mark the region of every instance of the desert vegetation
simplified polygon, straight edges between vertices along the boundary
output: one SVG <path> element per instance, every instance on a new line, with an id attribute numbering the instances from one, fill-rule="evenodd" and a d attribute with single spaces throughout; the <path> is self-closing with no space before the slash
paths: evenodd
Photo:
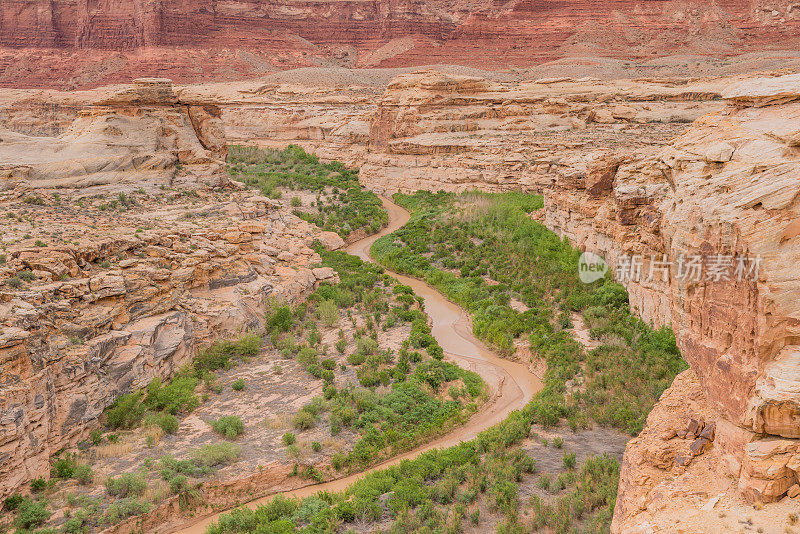
<path id="1" fill-rule="evenodd" d="M 669 329 L 653 329 L 629 314 L 626 290 L 608 278 L 586 286 L 577 279 L 577 251 L 528 216 L 542 205 L 540 196 L 519 194 L 485 195 L 418 194 L 395 196 L 395 200 L 413 213 L 408 225 L 376 242 L 371 251 L 384 266 L 425 280 L 472 313 L 474 333 L 509 358 L 520 357 L 525 348 L 548 363 L 544 388 L 526 407 L 472 441 L 441 451 L 434 451 L 391 468 L 371 473 L 342 493 L 324 493 L 298 501 L 279 498 L 254 510 L 243 508 L 226 515 L 208 530 L 212 534 L 300 529 L 343 531 L 356 525 L 371 529 L 379 524 L 396 532 L 438 531 L 461 532 L 465 526 L 500 532 L 605 532 L 609 528 L 616 499 L 619 470 L 618 459 L 608 456 L 591 456 L 578 463 L 575 452 L 565 450 L 563 437 L 538 440 L 538 446 L 561 453 L 561 472 L 537 474 L 535 454 L 527 454 L 525 445 L 538 439 L 532 425 L 550 427 L 565 418 L 574 432 L 598 422 L 636 434 L 653 403 L 678 371 L 684 367 Z M 599 347 L 588 351 L 571 332 L 573 313 L 580 313 Z M 533 496 L 522 500 L 521 485 Z"/>
<path id="2" fill-rule="evenodd" d="M 521 447 L 536 437 L 530 430 L 535 408 L 530 404 L 523 410 L 515 412 L 504 422 L 481 434 L 475 439 L 447 449 L 430 451 L 396 466 L 370 473 L 342 492 L 332 493 L 325 492 L 300 500 L 277 497 L 267 504 L 254 509 L 243 507 L 224 515 L 207 530 L 208 534 L 260 532 L 290 532 L 303 529 L 324 532 L 344 532 L 354 529 L 385 529 L 392 532 L 460 532 L 469 527 L 505 533 L 539 531 L 565 533 L 577 531 L 604 532 L 608 530 L 615 503 L 619 468 L 618 460 L 607 456 L 588 457 L 579 467 L 574 463 L 575 453 L 563 452 L 563 466 L 558 475 L 539 475 L 536 460 Z"/>
<path id="3" fill-rule="evenodd" d="M 383 268 L 340 251 L 326 251 L 318 246 L 324 265 L 334 268 L 341 281 L 335 285 L 323 285 L 311 295 L 308 301 L 294 308 L 278 305 L 267 312 L 271 343 L 286 356 L 296 358 L 312 376 L 323 379 L 323 395 L 314 398 L 293 417 L 292 424 L 296 433 L 308 430 L 324 419 L 334 437 L 345 428 L 359 436 L 351 451 L 335 455 L 331 461 L 337 470 L 362 468 L 428 440 L 465 421 L 486 398 L 485 385 L 478 375 L 443 360 L 443 351 L 430 331 L 420 300 L 410 287 L 404 286 L 383 272 Z M 398 349 L 382 348 L 382 341 L 393 338 Z M 333 337 L 336 341 L 334 348 L 321 341 Z M 342 327 L 346 321 L 350 323 L 349 334 Z"/>
<path id="4" fill-rule="evenodd" d="M 678 351 L 670 328 L 653 329 L 630 313 L 626 289 L 608 278 L 586 285 L 577 278 L 578 251 L 528 215 L 541 206 L 541 197 L 523 193 L 454 195 L 442 193 L 417 192 L 413 195 L 395 195 L 395 200 L 413 213 L 408 225 L 374 243 L 372 251 L 382 264 L 398 272 L 421 278 L 470 311 L 476 335 L 511 358 L 520 347 L 530 347 L 533 356 L 546 360 L 545 388 L 534 401 L 534 422 L 550 426 L 565 417 L 574 428 L 585 427 L 595 421 L 637 435 L 659 395 L 686 366 Z M 571 335 L 572 313 L 581 313 L 592 337 L 600 341 L 600 347 L 588 351 Z"/>
<path id="5" fill-rule="evenodd" d="M 375 233 L 388 222 L 388 216 L 376 194 L 362 188 L 358 180 L 358 170 L 348 168 L 340 162 L 321 163 L 316 155 L 306 153 L 301 147 L 292 144 L 282 150 L 265 149 L 249 146 L 234 145 L 229 147 L 228 170 L 231 177 L 251 186 L 257 187 L 267 196 L 273 198 L 287 198 L 296 215 L 326 230 L 335 232 L 346 239 L 355 231 L 361 229 L 361 236 Z"/>
<path id="6" fill-rule="evenodd" d="M 83 532 L 100 530 L 149 511 L 171 497 L 185 510 L 203 502 L 202 484 L 209 479 L 247 475 L 255 468 L 247 451 L 267 445 L 279 461 L 293 465 L 292 476 L 317 480 L 360 469 L 438 436 L 464 421 L 486 400 L 486 388 L 479 376 L 443 360 L 443 351 L 431 334 L 421 300 L 412 290 L 384 273 L 382 267 L 315 245 L 322 267 L 331 269 L 338 281 L 322 284 L 303 302 L 291 306 L 272 298 L 264 311 L 264 329 L 244 332 L 236 338 L 217 341 L 199 350 L 192 360 L 168 379 L 155 379 L 145 387 L 119 396 L 105 412 L 104 425 L 74 450 L 54 458 L 51 478 L 34 480 L 30 497 L 15 495 L 4 505 L 18 531 Z M 346 236 L 351 231 L 337 220 L 364 227 L 361 217 L 369 217 L 369 229 L 378 229 L 387 219 L 376 195 L 361 190 L 356 176 L 337 164 L 324 165 L 301 151 L 291 148 L 276 154 L 257 152 L 257 159 L 264 165 L 293 162 L 289 180 L 278 180 L 275 191 L 291 189 L 298 195 L 319 194 L 323 206 L 337 204 L 333 219 L 315 217 L 311 221 Z M 264 391 L 264 372 L 241 374 L 252 367 L 269 369 L 270 380 L 317 384 L 320 392 L 281 421 L 259 420 L 229 407 Z M 201 440 L 183 439 L 187 428 L 200 423 Z M 306 205 L 302 200 L 291 205 L 299 210 Z M 327 176 L 342 169 L 337 178 Z"/>

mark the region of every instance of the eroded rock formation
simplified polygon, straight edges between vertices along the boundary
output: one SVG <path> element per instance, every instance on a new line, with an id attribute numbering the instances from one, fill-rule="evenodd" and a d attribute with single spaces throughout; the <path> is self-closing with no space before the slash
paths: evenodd
<path id="1" fill-rule="evenodd" d="M 800 170 L 800 83 L 796 76 L 694 80 L 616 80 L 553 78 L 519 83 L 427 70 L 402 75 L 390 83 L 382 98 L 373 86 L 318 87 L 295 84 L 210 85 L 179 88 L 170 103 L 122 115 L 176 128 L 198 139 L 170 134 L 162 152 L 174 187 L 187 177 L 170 166 L 194 161 L 211 176 L 219 154 L 205 138 L 220 137 L 219 115 L 229 138 L 279 147 L 295 141 L 326 156 L 361 165 L 362 181 L 380 191 L 431 189 L 542 190 L 546 206 L 539 215 L 545 224 L 581 247 L 602 254 L 612 267 L 633 254 L 642 259 L 637 276 L 622 277 L 636 311 L 649 322 L 672 325 L 691 370 L 681 375 L 656 406 L 643 433 L 628 445 L 613 529 L 620 532 L 645 532 L 712 525 L 729 528 L 717 510 L 753 511 L 748 502 L 766 503 L 765 518 L 789 513 L 797 489 L 800 428 L 797 286 L 794 273 L 799 235 L 796 176 Z M 674 262 L 697 255 L 707 259 L 731 257 L 729 277 L 679 278 Z M 29 92 L 13 98 L 3 123 L 20 131 L 37 127 L 32 117 L 36 99 Z M 281 224 L 252 241 L 281 265 L 262 241 L 300 224 L 281 212 Z M 36 372 L 37 360 L 18 356 L 6 358 L 15 375 Z M 736 277 L 736 258 L 760 258 L 756 276 Z M 96 132 L 95 114 L 83 116 L 63 135 L 81 140 L 74 130 Z M 153 103 L 115 96 L 107 104 L 112 108 L 141 110 Z M 48 268 L 30 262 L 31 246 L 11 259 L 44 275 Z M 21 166 L 29 183 L 47 173 L 48 166 Z M 672 261 L 672 271 L 650 274 L 651 258 Z M 97 281 L 93 290 L 89 276 L 89 292 L 114 292 L 119 283 Z M 60 96 L 58 116 L 67 117 L 78 105 Z M 106 98 L 106 91 L 83 92 L 75 99 Z M 285 246 L 303 241 L 314 232 L 306 228 Z M 283 286 L 267 274 L 257 273 L 276 289 Z M 62 273 L 74 270 L 65 250 Z M 285 295 L 314 284 L 311 276 Z M 299 247 L 291 258 L 310 262 Z M 126 146 L 121 153 L 134 160 L 136 151 Z M 167 250 L 183 247 L 172 237 Z M 191 244 L 196 229 L 185 234 Z M 102 299 L 126 299 L 110 294 Z"/>
<path id="2" fill-rule="evenodd" d="M 722 93 L 730 107 L 699 120 L 660 154 L 655 164 L 663 171 L 663 178 L 641 186 L 649 194 L 628 223 L 643 226 L 650 220 L 657 220 L 646 241 L 654 254 L 666 253 L 670 257 L 703 255 L 707 270 L 716 256 L 758 258 L 758 275 L 738 277 L 732 264 L 729 277 L 717 278 L 705 272 L 702 279 L 670 277 L 664 291 L 669 299 L 671 313 L 667 316 L 677 331 L 680 349 L 696 374 L 706 400 L 706 408 L 725 424 L 718 425 L 714 454 L 720 472 L 731 475 L 747 501 L 765 503 L 780 500 L 797 481 L 797 460 L 800 456 L 797 374 L 795 337 L 798 326 L 797 290 L 793 265 L 798 254 L 796 223 L 799 207 L 796 200 L 800 190 L 796 178 L 800 169 L 800 156 L 795 139 L 800 115 L 800 78 L 795 76 L 755 79 L 736 84 Z M 668 475 L 623 478 L 616 522 L 618 531 L 653 520 L 647 504 L 670 497 L 650 490 Z M 631 495 L 645 496 L 644 505 L 630 506 Z M 633 441 L 627 459 L 637 456 L 637 441 Z M 618 176 L 613 196 L 625 185 Z M 658 428 L 660 423 L 657 418 L 648 425 Z M 629 252 L 631 246 L 621 242 L 623 251 Z M 656 187 L 661 180 L 667 187 Z"/>
<path id="3" fill-rule="evenodd" d="M 143 80 L 104 99 L 83 114 L 60 138 L 32 138 L 3 131 L 0 152 L 4 161 L 0 205 L 10 221 L 3 236 L 4 250 L 0 262 L 0 457 L 0 499 L 35 477 L 49 477 L 50 455 L 87 437 L 105 408 L 120 394 L 142 387 L 155 377 L 165 378 L 190 361 L 199 346 L 260 326 L 267 297 L 294 301 L 313 289 L 320 280 L 334 276 L 330 270 L 310 268 L 320 259 L 308 246 L 318 237 L 333 248 L 344 244 L 336 234 L 321 233 L 274 201 L 229 182 L 220 162 L 226 150 L 217 108 L 209 104 L 180 102 L 167 81 Z"/>

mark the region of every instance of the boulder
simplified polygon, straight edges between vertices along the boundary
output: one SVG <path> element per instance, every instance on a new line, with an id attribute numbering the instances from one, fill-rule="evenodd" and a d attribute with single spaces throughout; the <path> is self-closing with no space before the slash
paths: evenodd
<path id="1" fill-rule="evenodd" d="M 341 248 L 345 245 L 345 241 L 337 234 L 333 232 L 325 231 L 319 233 L 316 238 L 322 245 L 326 250 L 336 250 Z"/>
<path id="2" fill-rule="evenodd" d="M 596 123 L 605 124 L 612 124 L 616 122 L 616 120 L 612 114 L 611 111 L 605 108 L 591 110 L 588 116 L 587 121 Z"/>
<path id="3" fill-rule="evenodd" d="M 90 289 L 94 294 L 97 299 L 123 295 L 126 293 L 125 284 L 125 279 L 121 276 L 103 274 L 91 278 L 89 283 Z"/>
<path id="4" fill-rule="evenodd" d="M 336 274 L 333 268 L 327 267 L 321 267 L 312 269 L 314 276 L 319 280 L 325 280 L 332 279 Z"/>
<path id="5" fill-rule="evenodd" d="M 621 120 L 629 121 L 634 120 L 637 114 L 637 110 L 630 106 L 621 105 L 617 105 L 612 107 L 610 111 L 613 118 Z"/>
<path id="6" fill-rule="evenodd" d="M 798 452 L 798 443 L 792 440 L 773 438 L 768 438 L 749 443 L 746 448 L 738 485 L 740 490 L 749 501 L 766 503 L 778 500 L 786 493 L 789 488 L 797 482 L 797 473 L 788 467 L 789 463 Z"/>

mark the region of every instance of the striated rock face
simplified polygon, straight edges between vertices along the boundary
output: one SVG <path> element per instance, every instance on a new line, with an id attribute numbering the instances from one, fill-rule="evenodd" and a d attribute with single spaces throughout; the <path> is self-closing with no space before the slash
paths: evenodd
<path id="1" fill-rule="evenodd" d="M 252 0 L 204 0 L 191 3 L 179 0 L 90 1 L 4 0 L 0 3 L 0 66 L 5 67 L 0 82 L 8 86 L 47 86 L 56 83 L 72 88 L 109 83 L 144 75 L 169 76 L 180 80 L 240 79 L 283 68 L 310 65 L 323 61 L 344 66 L 404 66 L 443 63 L 465 64 L 489 68 L 531 65 L 568 55 L 644 58 L 681 54 L 722 55 L 771 49 L 797 50 L 800 9 L 790 0 L 727 0 L 723 2 L 680 1 L 550 2 L 539 0 L 512 0 L 507 2 L 424 0 L 302 0 L 282 1 Z"/>
<path id="2" fill-rule="evenodd" d="M 95 101 L 94 105 L 79 112 L 78 117 L 63 134 L 56 138 L 31 136 L 0 129 L 0 177 L 6 187 L 21 180 L 39 187 L 98 184 L 118 182 L 122 173 L 133 172 L 174 170 L 178 164 L 202 164 L 208 174 L 220 174 L 227 151 L 219 108 L 213 105 L 180 103 L 169 80 L 153 79 L 139 79 L 131 87 Z"/>
<path id="3" fill-rule="evenodd" d="M 389 191 L 410 191 L 421 189 L 460 191 L 475 188 L 497 190 L 549 188 L 554 179 L 583 185 L 583 179 L 588 176 L 590 189 L 598 193 L 610 186 L 610 174 L 602 178 L 602 169 L 590 169 L 596 156 L 605 150 L 634 150 L 638 147 L 659 146 L 684 129 L 686 124 L 705 113 L 722 107 L 716 100 L 723 85 L 718 81 L 678 84 L 644 80 L 602 82 L 595 79 L 542 79 L 518 83 L 494 82 L 475 77 L 446 74 L 438 71 L 422 71 L 400 76 L 390 83 L 370 123 L 369 150 L 361 169 L 362 180 L 371 187 Z"/>
<path id="4" fill-rule="evenodd" d="M 611 258 L 626 253 L 644 254 L 643 272 L 648 272 L 650 254 L 672 258 L 703 257 L 703 275 L 680 278 L 674 270 L 666 277 L 643 283 L 628 282 L 632 297 L 653 317 L 661 316 L 675 328 L 682 354 L 690 364 L 705 398 L 697 409 L 717 421 L 717 438 L 714 448 L 714 468 L 733 479 L 740 495 L 751 502 L 767 503 L 780 500 L 798 480 L 800 401 L 797 367 L 798 291 L 794 269 L 800 250 L 797 230 L 800 157 L 794 139 L 800 118 L 800 77 L 789 76 L 744 81 L 721 93 L 729 103 L 728 109 L 702 117 L 648 163 L 649 175 L 624 163 L 617 172 L 613 188 L 600 206 L 591 225 L 599 236 L 609 236 L 608 218 L 635 228 L 630 240 L 605 239 Z M 666 458 L 659 470 L 649 473 L 641 465 L 654 465 L 641 458 L 644 439 L 629 444 L 615 519 L 615 531 L 635 531 L 668 517 L 658 511 L 673 494 L 659 487 L 679 460 Z M 754 258 L 758 269 L 737 275 L 738 258 Z M 549 200 L 550 212 L 564 210 L 558 203 L 570 194 L 554 190 Z M 648 419 L 648 430 L 654 434 L 665 429 L 664 420 Z M 726 261 L 728 276 L 715 276 L 713 268 Z M 603 248 L 601 238 L 594 242 L 582 242 L 589 248 Z M 629 200 L 633 185 L 635 201 Z M 744 269 L 753 269 L 752 260 Z"/>
<path id="5" fill-rule="evenodd" d="M 143 80 L 107 99 L 80 116 L 64 136 L 47 139 L 2 133 L 2 161 L 17 158 L 3 169 L 0 209 L 11 222 L 4 225 L 2 260 L 0 264 L 0 499 L 35 477 L 48 477 L 50 455 L 87 437 L 105 408 L 119 395 L 141 387 L 157 377 L 167 378 L 192 359 L 198 347 L 221 337 L 232 337 L 261 324 L 267 297 L 293 302 L 308 293 L 322 280 L 332 278 L 327 269 L 311 269 L 320 257 L 309 248 L 315 237 L 335 248 L 343 243 L 291 214 L 281 203 L 234 186 L 220 170 L 225 148 L 217 107 L 179 101 L 166 81 Z"/>

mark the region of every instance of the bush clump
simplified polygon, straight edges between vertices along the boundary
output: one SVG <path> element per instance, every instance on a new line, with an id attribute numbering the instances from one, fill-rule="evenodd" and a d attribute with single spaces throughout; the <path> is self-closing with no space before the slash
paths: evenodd
<path id="1" fill-rule="evenodd" d="M 231 440 L 235 439 L 244 432 L 244 425 L 240 417 L 236 416 L 223 416 L 218 419 L 214 420 L 209 423 L 213 430 L 227 439 Z"/>
<path id="2" fill-rule="evenodd" d="M 147 483 L 142 473 L 125 473 L 117 477 L 109 477 L 106 483 L 106 488 L 109 494 L 120 497 L 139 496 L 144 492 L 147 487 Z"/>

